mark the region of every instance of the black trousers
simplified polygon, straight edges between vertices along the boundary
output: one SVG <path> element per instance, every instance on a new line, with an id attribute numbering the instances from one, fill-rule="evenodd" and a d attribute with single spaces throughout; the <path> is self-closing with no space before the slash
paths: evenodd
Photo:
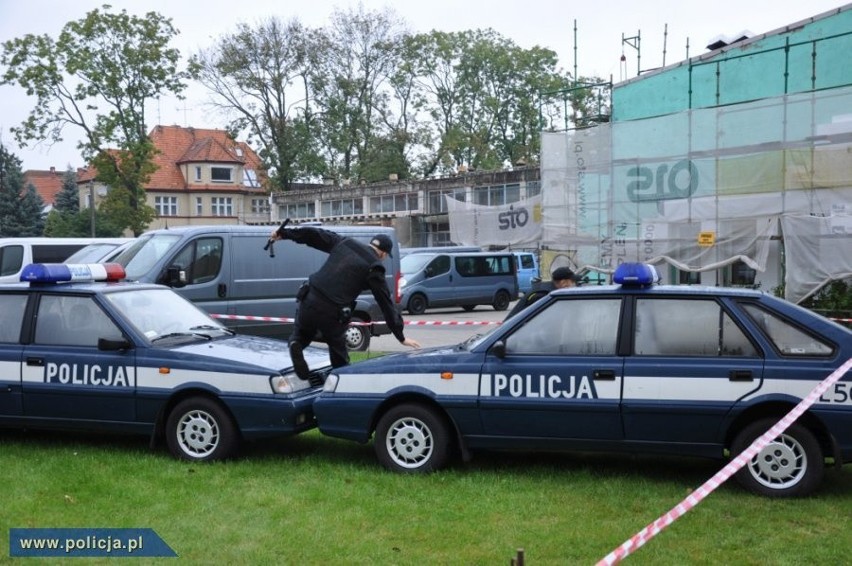
<path id="1" fill-rule="evenodd" d="M 345 334 L 349 324 L 340 322 L 340 308 L 313 292 L 309 292 L 307 296 L 298 304 L 293 331 L 289 341 L 295 341 L 306 347 L 317 338 L 317 332 L 321 333 L 323 339 L 328 345 L 331 364 L 334 368 L 349 365 L 349 355 L 346 345 Z"/>

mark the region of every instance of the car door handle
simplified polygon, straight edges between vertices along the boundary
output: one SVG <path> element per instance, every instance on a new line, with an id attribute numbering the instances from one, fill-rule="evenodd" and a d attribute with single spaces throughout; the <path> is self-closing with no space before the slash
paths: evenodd
<path id="1" fill-rule="evenodd" d="M 43 367 L 45 365 L 44 358 L 28 357 L 27 356 L 26 363 L 29 366 Z"/>
<path id="2" fill-rule="evenodd" d="M 227 290 L 226 284 L 222 283 L 220 283 L 217 288 L 217 294 L 219 298 L 223 298 L 226 296 Z"/>
<path id="3" fill-rule="evenodd" d="M 731 370 L 729 374 L 729 381 L 753 381 L 753 376 L 751 370 Z"/>
<path id="4" fill-rule="evenodd" d="M 593 380 L 615 380 L 616 376 L 614 370 L 594 370 L 593 375 Z"/>

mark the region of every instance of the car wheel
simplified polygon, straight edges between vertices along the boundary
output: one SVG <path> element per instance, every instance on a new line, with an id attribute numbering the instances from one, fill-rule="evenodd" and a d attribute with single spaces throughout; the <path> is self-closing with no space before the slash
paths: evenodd
<path id="1" fill-rule="evenodd" d="M 370 342 L 369 326 L 355 325 L 350 325 L 345 332 L 345 338 L 347 349 L 355 351 L 365 351 L 368 349 Z M 356 317 L 350 321 L 354 323 L 363 322 L 362 320 Z"/>
<path id="2" fill-rule="evenodd" d="M 503 311 L 507 309 L 510 303 L 510 297 L 508 293 L 503 290 L 499 290 L 496 294 L 492 305 L 495 311 Z"/>
<path id="3" fill-rule="evenodd" d="M 427 307 L 427 302 L 425 297 L 421 294 L 414 294 L 409 300 L 407 309 L 411 315 L 419 315 L 424 313 Z"/>
<path id="4" fill-rule="evenodd" d="M 443 417 L 434 410 L 417 404 L 402 404 L 392 408 L 382 416 L 377 425 L 374 443 L 377 458 L 384 467 L 392 471 L 406 473 L 425 473 L 440 469 L 447 464 L 451 448 L 450 444 L 449 427 Z"/>
<path id="5" fill-rule="evenodd" d="M 473 311 L 476 307 L 478 305 L 464 305 L 463 308 L 464 311 L 469 312 Z"/>
<path id="6" fill-rule="evenodd" d="M 180 402 L 170 413 L 167 422 L 167 443 L 171 452 L 176 458 L 193 461 L 208 461 L 225 459 L 234 454 L 239 441 L 235 426 L 229 414 L 215 401 L 202 397 L 193 397 Z"/>
<path id="7" fill-rule="evenodd" d="M 761 495 L 772 497 L 794 497 L 807 495 L 814 491 L 821 481 L 824 470 L 824 458 L 818 442 L 812 432 L 800 424 L 794 423 L 787 430 L 756 454 L 736 475 L 737 481 L 748 490 Z M 762 419 L 744 428 L 736 437 L 731 447 L 731 454 L 735 457 L 748 448 L 754 440 L 770 429 L 777 421 L 773 419 Z"/>

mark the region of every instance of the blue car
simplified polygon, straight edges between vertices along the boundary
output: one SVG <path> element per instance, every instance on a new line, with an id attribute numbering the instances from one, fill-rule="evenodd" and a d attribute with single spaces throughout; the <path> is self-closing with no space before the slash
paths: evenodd
<path id="1" fill-rule="evenodd" d="M 852 357 L 852 331 L 814 313 L 765 293 L 746 289 L 656 285 L 656 273 L 651 266 L 623 264 L 613 276 L 617 285 L 582 287 L 554 291 L 491 332 L 455 346 L 389 355 L 332 371 L 313 407 L 323 434 L 365 443 L 373 437 L 377 459 L 388 469 L 399 472 L 427 472 L 447 466 L 456 454 L 466 459 L 479 449 L 631 452 L 693 456 L 723 459 L 739 454 L 807 396 L 810 391 Z M 800 496 L 812 492 L 821 481 L 827 459 L 839 466 L 852 460 L 852 379 L 848 373 L 824 394 L 801 417 L 736 475 L 749 490 L 769 496 Z"/>
<path id="2" fill-rule="evenodd" d="M 164 440 L 174 457 L 194 461 L 218 460 L 234 455 L 243 440 L 296 434 L 316 427 L 312 406 L 321 389 L 324 373 L 329 370 L 327 352 L 309 347 L 307 360 L 315 375 L 310 382 L 296 378 L 285 342 L 271 339 L 238 335 L 165 286 L 120 282 L 125 273 L 119 264 L 34 264 L 25 268 L 21 276 L 25 283 L 0 285 L 0 427 L 103 431 L 140 434 Z"/>

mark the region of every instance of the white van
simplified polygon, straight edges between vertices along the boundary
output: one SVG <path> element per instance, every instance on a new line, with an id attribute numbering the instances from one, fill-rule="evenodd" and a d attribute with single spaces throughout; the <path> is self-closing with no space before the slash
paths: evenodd
<path id="1" fill-rule="evenodd" d="M 26 238 L 0 238 L 0 283 L 18 282 L 23 267 L 31 263 L 61 263 L 77 251 L 90 244 L 100 242 L 121 242 L 127 239 L 119 238 L 62 238 L 40 237 L 28 237 Z"/>

